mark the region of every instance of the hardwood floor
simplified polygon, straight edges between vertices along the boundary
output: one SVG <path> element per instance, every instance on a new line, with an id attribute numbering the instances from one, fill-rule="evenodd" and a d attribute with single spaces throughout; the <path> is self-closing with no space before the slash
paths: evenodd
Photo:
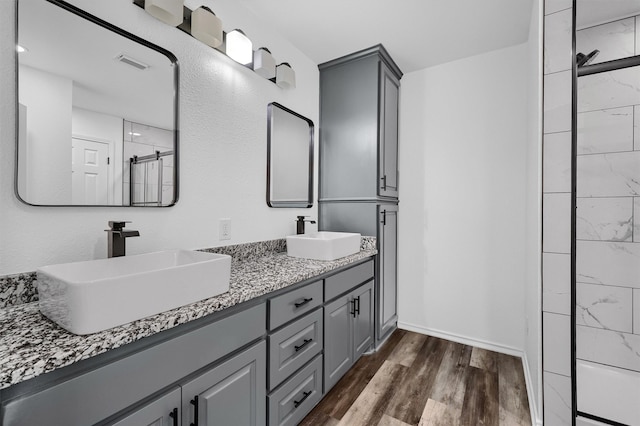
<path id="1" fill-rule="evenodd" d="M 430 426 L 530 426 L 531 422 L 522 363 L 519 358 L 402 330 L 396 330 L 389 338 L 385 345 L 376 353 L 362 357 L 300 424 L 306 426 L 333 426 L 337 425 L 356 426 L 405 426 L 409 425 Z"/>

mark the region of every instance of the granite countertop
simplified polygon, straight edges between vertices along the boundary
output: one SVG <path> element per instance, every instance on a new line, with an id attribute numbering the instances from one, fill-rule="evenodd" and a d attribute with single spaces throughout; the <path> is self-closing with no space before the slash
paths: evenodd
<path id="1" fill-rule="evenodd" d="M 83 336 L 71 334 L 39 313 L 38 301 L 8 306 L 0 310 L 0 390 L 51 371 L 100 354 L 163 331 L 239 304 L 369 257 L 376 255 L 375 238 L 363 237 L 360 253 L 332 261 L 319 261 L 289 257 L 282 249 L 284 245 L 280 239 L 266 249 L 256 243 L 202 250 L 232 255 L 230 289 L 227 293 L 94 334 Z"/>

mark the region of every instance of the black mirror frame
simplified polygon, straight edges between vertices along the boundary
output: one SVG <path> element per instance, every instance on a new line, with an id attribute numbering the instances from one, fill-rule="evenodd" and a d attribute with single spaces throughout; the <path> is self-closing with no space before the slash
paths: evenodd
<path id="1" fill-rule="evenodd" d="M 311 208 L 313 205 L 314 189 L 314 131 L 315 127 L 313 121 L 280 104 L 276 102 L 268 103 L 267 124 L 267 176 L 266 201 L 268 206 L 274 208 Z M 303 202 L 294 201 L 288 202 L 275 202 L 271 200 L 271 166 L 272 126 L 273 110 L 274 106 L 290 114 L 307 122 L 309 126 L 309 177 L 308 196 L 306 204 Z"/>
<path id="2" fill-rule="evenodd" d="M 26 205 L 38 207 L 125 207 L 165 208 L 173 206 L 177 203 L 179 196 L 179 74 L 179 65 L 177 57 L 169 51 L 142 38 L 120 28 L 85 11 L 62 0 L 44 0 L 91 22 L 153 50 L 167 57 L 173 65 L 174 69 L 174 163 L 173 171 L 174 185 L 174 196 L 171 204 L 163 206 L 146 206 L 112 205 L 34 204 L 23 199 L 20 195 L 18 189 L 19 137 L 19 95 L 18 91 L 19 67 L 18 51 L 14 49 L 15 77 L 16 94 L 15 99 L 15 128 L 16 132 L 15 151 L 14 190 L 16 198 Z M 19 9 L 18 5 L 20 1 L 30 1 L 28 0 L 16 0 L 15 25 L 15 45 L 18 45 L 19 35 L 18 21 Z"/>

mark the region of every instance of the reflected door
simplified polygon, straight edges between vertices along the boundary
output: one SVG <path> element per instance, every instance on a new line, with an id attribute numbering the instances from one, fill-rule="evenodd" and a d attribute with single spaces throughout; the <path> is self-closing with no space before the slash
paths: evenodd
<path id="1" fill-rule="evenodd" d="M 109 153 L 109 145 L 106 143 L 82 139 L 72 138 L 72 203 L 75 205 L 81 204 L 88 205 L 108 205 L 108 175 Z"/>

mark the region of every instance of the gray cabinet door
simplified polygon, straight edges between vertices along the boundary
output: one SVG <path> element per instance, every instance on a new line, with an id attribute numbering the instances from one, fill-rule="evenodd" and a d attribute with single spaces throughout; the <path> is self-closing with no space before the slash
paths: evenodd
<path id="1" fill-rule="evenodd" d="M 177 426 L 179 423 L 179 409 L 181 402 L 181 389 L 178 387 L 161 397 L 129 414 L 112 424 L 112 426 Z"/>
<path id="2" fill-rule="evenodd" d="M 379 135 L 380 139 L 379 146 L 379 174 L 380 178 L 379 193 L 380 196 L 398 198 L 398 119 L 399 81 L 386 66 L 383 62 L 380 62 L 380 100 Z"/>
<path id="3" fill-rule="evenodd" d="M 379 273 L 378 275 L 379 283 L 377 291 L 377 324 L 376 337 L 378 341 L 384 339 L 388 333 L 395 329 L 397 324 L 397 232 L 398 206 L 390 204 L 388 205 L 380 204 L 379 209 L 380 229 L 378 233 L 378 239 L 379 253 L 378 257 Z"/>
<path id="4" fill-rule="evenodd" d="M 353 363 L 352 338 L 352 310 L 351 295 L 347 294 L 326 305 L 324 316 L 325 338 L 324 379 L 325 393 L 346 373 Z"/>
<path id="5" fill-rule="evenodd" d="M 366 198 L 371 199 L 377 197 L 378 115 L 378 91 L 379 83 L 377 54 L 321 69 L 320 78 L 320 171 L 320 199 L 357 199 Z"/>
<path id="6" fill-rule="evenodd" d="M 373 322 L 373 280 L 363 286 L 358 288 L 352 294 L 352 298 L 356 299 L 356 305 L 357 313 L 353 320 L 353 324 L 354 362 L 372 345 L 374 337 Z"/>
<path id="7" fill-rule="evenodd" d="M 222 425 L 229 426 L 248 426 L 265 425 L 266 418 L 266 343 L 262 341 L 257 344 L 215 367 L 184 385 L 182 391 L 183 425 L 212 426 Z"/>

